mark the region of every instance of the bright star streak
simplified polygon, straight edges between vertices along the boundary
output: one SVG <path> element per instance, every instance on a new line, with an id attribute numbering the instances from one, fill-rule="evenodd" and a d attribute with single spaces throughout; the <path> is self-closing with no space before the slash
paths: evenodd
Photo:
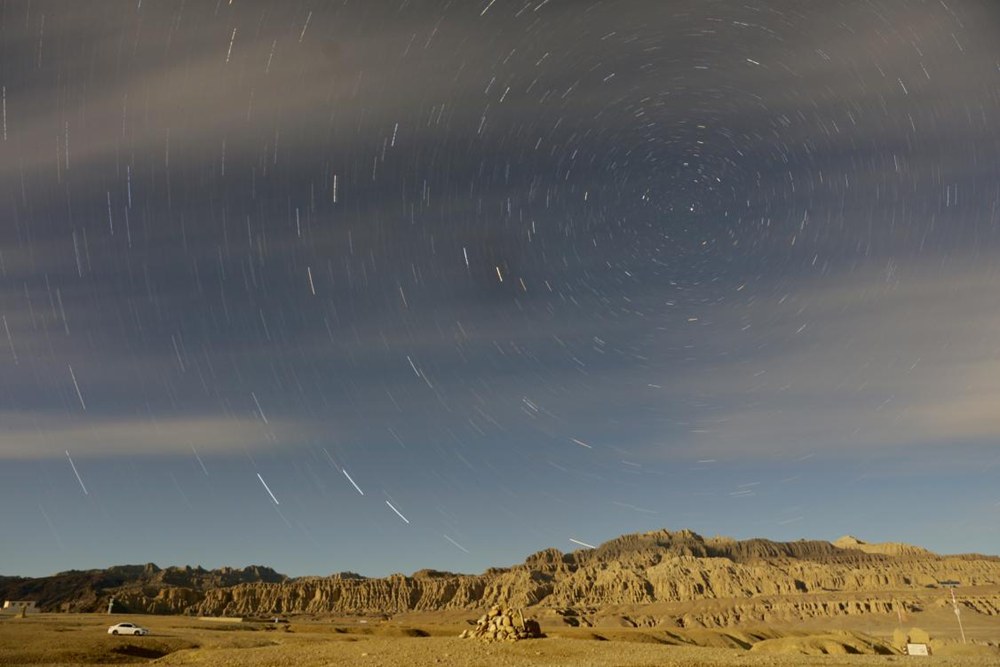
<path id="1" fill-rule="evenodd" d="M 85 495 L 89 495 L 89 494 L 75 465 L 67 449 L 66 451 L 66 455 L 68 459 L 74 473 Z"/>
<path id="2" fill-rule="evenodd" d="M 405 523 L 410 524 L 409 520 L 401 513 L 386 499 L 386 503 L 392 511 L 396 513 Z"/>
<path id="3" fill-rule="evenodd" d="M 272 499 L 276 506 L 281 504 L 279 502 L 271 490 L 263 479 L 259 473 L 257 473 L 257 476 L 260 481 Z"/>
<path id="4" fill-rule="evenodd" d="M 68 365 L 69 370 L 74 387 L 79 400 L 84 411 L 88 411 L 85 403 L 74 372 L 71 365 Z"/>
<path id="5" fill-rule="evenodd" d="M 364 497 L 364 493 L 357 484 L 351 477 L 345 469 L 341 469 L 343 473 L 358 492 Z"/>

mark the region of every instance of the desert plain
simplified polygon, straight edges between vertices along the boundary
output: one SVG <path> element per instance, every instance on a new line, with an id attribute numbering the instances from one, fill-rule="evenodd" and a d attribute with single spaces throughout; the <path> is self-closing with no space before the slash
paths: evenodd
<path id="1" fill-rule="evenodd" d="M 1000 618 L 968 616 L 962 620 L 967 642 L 963 645 L 953 611 L 928 597 L 930 611 L 911 613 L 905 628 L 918 626 L 932 637 L 932 657 L 904 656 L 893 644 L 893 631 L 902 626 L 897 618 L 884 615 L 846 616 L 775 625 L 748 624 L 719 629 L 677 629 L 614 627 L 572 627 L 541 624 L 546 637 L 507 643 L 458 638 L 461 632 L 472 627 L 474 612 L 429 612 L 401 614 L 390 618 L 291 616 L 286 623 L 208 620 L 168 615 L 46 613 L 0 619 L 0 665 L 48 666 L 149 664 L 266 667 L 349 665 L 387 667 L 399 665 L 468 667 L 559 666 L 626 667 L 812 665 L 1000 665 Z M 108 625 L 129 620 L 151 630 L 149 636 L 108 636 Z"/>

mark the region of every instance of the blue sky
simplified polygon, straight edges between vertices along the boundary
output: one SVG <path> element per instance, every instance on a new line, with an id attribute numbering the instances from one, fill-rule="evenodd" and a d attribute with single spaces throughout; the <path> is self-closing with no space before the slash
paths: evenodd
<path id="1" fill-rule="evenodd" d="M 1000 553 L 1000 471 L 999 194 L 996 10 L 987 3 L 833 2 L 812 8 L 791 2 L 348 2 L 170 3 L 7 3 L 2 48 L 3 136 L 0 147 L 0 442 L 0 573 L 30 575 L 132 562 L 217 566 L 263 564 L 292 575 L 355 571 L 372 576 L 429 567 L 469 572 L 515 562 L 543 547 L 571 548 L 661 526 L 738 537 L 903 540 L 941 551 Z"/>

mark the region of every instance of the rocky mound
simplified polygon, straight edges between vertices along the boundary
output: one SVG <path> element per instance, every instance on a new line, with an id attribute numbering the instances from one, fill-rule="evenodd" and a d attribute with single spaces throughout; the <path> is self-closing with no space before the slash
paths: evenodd
<path id="1" fill-rule="evenodd" d="M 505 641 L 509 642 L 543 637 L 540 626 L 536 620 L 524 618 L 523 612 L 505 611 L 496 605 L 479 618 L 475 630 L 466 630 L 461 633 L 461 638 L 474 638 L 489 642 L 494 641 Z"/>

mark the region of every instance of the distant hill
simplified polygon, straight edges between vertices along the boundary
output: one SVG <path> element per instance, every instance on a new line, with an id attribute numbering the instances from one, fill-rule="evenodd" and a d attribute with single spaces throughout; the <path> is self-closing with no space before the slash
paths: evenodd
<path id="1" fill-rule="evenodd" d="M 35 600 L 43 611 L 65 611 L 82 612 L 105 611 L 111 596 L 134 596 L 137 591 L 169 591 L 186 592 L 191 599 L 208 590 L 250 583 L 281 583 L 289 579 L 269 568 L 257 566 L 208 570 L 198 567 L 170 567 L 163 569 L 151 563 L 143 565 L 118 565 L 106 569 L 72 570 L 41 578 L 0 577 L 0 599 Z M 178 613 L 172 610 L 166 613 Z"/>
<path id="2" fill-rule="evenodd" d="M 44 610 L 104 611 L 112 595 L 118 610 L 162 614 L 261 616 L 277 614 L 340 614 L 389 615 L 407 611 L 470 610 L 495 605 L 539 608 L 571 625 L 591 623 L 601 610 L 626 607 L 633 610 L 629 623 L 722 626 L 749 619 L 797 618 L 850 613 L 893 613 L 894 605 L 912 609 L 919 604 L 905 600 L 948 581 L 959 581 L 963 587 L 1000 586 L 1000 557 L 979 555 L 941 556 L 919 547 L 897 544 L 869 544 L 849 536 L 833 542 L 817 541 L 776 542 L 764 539 L 705 538 L 689 530 L 658 531 L 620 536 L 595 548 L 566 553 L 550 548 L 531 555 L 521 564 L 472 576 L 424 569 L 409 576 L 398 574 L 383 578 L 368 578 L 352 573 L 320 577 L 288 578 L 266 567 L 208 570 L 187 567 L 119 566 L 104 570 L 72 571 L 35 579 L 0 577 L 0 598 L 36 600 Z M 969 610 L 1000 616 L 1000 594 L 965 598 Z M 701 603 L 714 600 L 730 600 L 725 608 Z M 689 603 L 687 611 L 677 603 Z"/>

